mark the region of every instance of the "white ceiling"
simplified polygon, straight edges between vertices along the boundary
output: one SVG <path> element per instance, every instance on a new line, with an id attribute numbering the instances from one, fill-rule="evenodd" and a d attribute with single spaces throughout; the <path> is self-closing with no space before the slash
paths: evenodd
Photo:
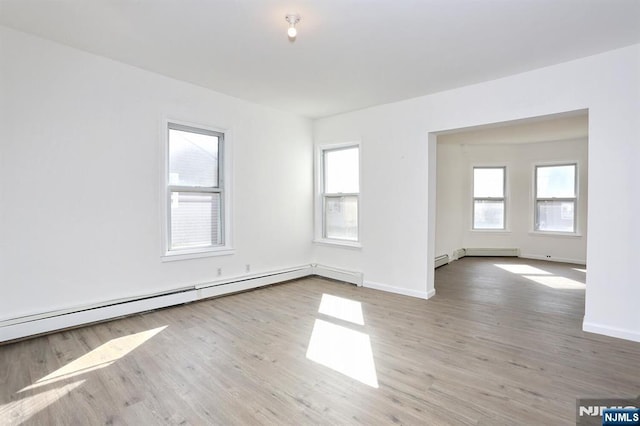
<path id="1" fill-rule="evenodd" d="M 247 100 L 311 117 L 321 117 L 374 105 L 410 98 L 542 67 L 640 42 L 640 0 L 232 0 L 0 0 L 0 24 Z M 296 42 L 288 42 L 284 17 L 290 11 L 303 15 Z"/>

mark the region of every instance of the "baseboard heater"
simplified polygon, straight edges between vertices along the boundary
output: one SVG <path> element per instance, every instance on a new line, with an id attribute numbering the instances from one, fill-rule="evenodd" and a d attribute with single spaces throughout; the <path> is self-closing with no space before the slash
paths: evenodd
<path id="1" fill-rule="evenodd" d="M 315 275 L 327 278 L 350 283 L 356 285 L 360 287 L 363 286 L 363 274 L 359 272 L 355 272 L 323 265 L 317 264 L 311 264 L 311 275 Z"/>
<path id="2" fill-rule="evenodd" d="M 519 249 L 515 248 L 465 248 L 464 251 L 465 251 L 464 256 L 478 256 L 501 257 L 519 257 Z"/>
<path id="3" fill-rule="evenodd" d="M 171 290 L 106 301 L 99 303 L 78 306 L 8 319 L 0 320 L 0 343 L 85 325 L 98 322 L 111 320 L 125 316 L 192 302 L 213 297 L 231 294 L 282 282 L 315 275 L 363 286 L 363 273 L 351 271 L 315 264 L 301 266 L 261 273 L 244 275 L 177 288 Z"/>
<path id="4" fill-rule="evenodd" d="M 435 268 L 439 268 L 440 267 L 448 264 L 449 262 L 449 256 L 446 254 L 435 257 L 435 260 L 434 265 L 435 263 Z"/>
<path id="5" fill-rule="evenodd" d="M 466 250 L 463 248 L 456 250 L 453 252 L 453 256 L 454 260 L 457 260 L 463 258 L 466 254 Z"/>
<path id="6" fill-rule="evenodd" d="M 7 342 L 59 330 L 71 328 L 153 310 L 192 302 L 212 297 L 235 293 L 273 284 L 314 275 L 314 271 L 311 265 L 297 267 L 259 274 L 247 275 L 168 290 L 168 291 L 106 301 L 101 303 L 73 307 L 31 315 L 7 319 L 0 321 L 0 342 Z"/>

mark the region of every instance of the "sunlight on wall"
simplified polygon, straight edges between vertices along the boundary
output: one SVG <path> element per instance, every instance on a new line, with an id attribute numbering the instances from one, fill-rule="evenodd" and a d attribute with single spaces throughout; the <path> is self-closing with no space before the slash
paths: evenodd
<path id="1" fill-rule="evenodd" d="M 586 269 L 576 268 L 571 268 L 574 270 L 580 272 L 586 273 L 587 271 Z"/>
<path id="2" fill-rule="evenodd" d="M 44 377 L 33 384 L 22 389 L 18 393 L 22 392 L 82 374 L 109 366 L 138 347 L 157 334 L 164 330 L 168 326 L 164 326 L 153 329 L 117 338 L 111 340 Z"/>
<path id="3" fill-rule="evenodd" d="M 369 335 L 343 326 L 333 324 L 322 320 L 316 319 L 306 355 L 307 358 L 372 387 L 379 388 Z"/>
<path id="4" fill-rule="evenodd" d="M 323 294 L 320 305 L 319 313 L 327 315 L 359 325 L 364 325 L 364 321 L 361 303 L 356 301 L 327 294 Z"/>
<path id="5" fill-rule="evenodd" d="M 493 264 L 497 267 L 509 272 L 516 274 L 526 274 L 547 275 L 552 275 L 548 272 L 528 265 L 522 264 Z"/>
<path id="6" fill-rule="evenodd" d="M 554 289 L 586 289 L 586 284 L 565 277 L 557 276 L 522 276 L 537 283 L 538 283 Z"/>
<path id="7" fill-rule="evenodd" d="M 3 424 L 23 424 L 34 415 L 48 406 L 54 403 L 84 383 L 85 379 L 71 383 L 24 398 L 14 401 L 8 403 L 0 406 L 0 421 Z"/>

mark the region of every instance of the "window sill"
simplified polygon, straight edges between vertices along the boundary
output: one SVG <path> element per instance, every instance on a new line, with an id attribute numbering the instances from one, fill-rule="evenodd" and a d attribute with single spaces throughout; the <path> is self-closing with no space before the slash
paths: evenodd
<path id="1" fill-rule="evenodd" d="M 228 247 L 223 247 L 219 248 L 214 248 L 183 250 L 175 252 L 167 252 L 161 257 L 161 261 L 164 262 L 176 261 L 193 259 L 200 258 L 222 256 L 231 255 L 235 253 L 235 249 Z"/>
<path id="2" fill-rule="evenodd" d="M 529 235 L 536 236 L 550 236 L 554 237 L 571 238 L 581 238 L 582 234 L 577 233 L 565 232 L 540 231 L 539 231 L 529 231 Z"/>
<path id="3" fill-rule="evenodd" d="M 314 244 L 330 246 L 335 246 L 354 249 L 361 249 L 362 247 L 361 242 L 346 241 L 340 240 L 320 239 L 316 239 L 312 241 Z"/>
<path id="4" fill-rule="evenodd" d="M 509 234 L 512 232 L 508 229 L 471 229 L 470 232 L 477 233 L 488 233 L 505 234 Z"/>

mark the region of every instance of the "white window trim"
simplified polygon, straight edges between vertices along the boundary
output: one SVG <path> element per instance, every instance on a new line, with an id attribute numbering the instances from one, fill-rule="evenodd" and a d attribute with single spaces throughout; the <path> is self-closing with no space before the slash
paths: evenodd
<path id="1" fill-rule="evenodd" d="M 162 148 L 161 152 L 160 197 L 161 204 L 160 208 L 161 216 L 161 253 L 160 257 L 162 262 L 183 260 L 215 256 L 221 256 L 234 254 L 233 241 L 233 210 L 232 199 L 233 190 L 232 153 L 233 146 L 231 129 L 206 125 L 166 117 L 161 120 L 162 125 L 161 134 Z M 168 247 L 170 227 L 168 210 L 170 201 L 168 196 L 169 176 L 169 123 L 217 132 L 224 134 L 222 168 L 224 186 L 223 195 L 223 232 L 224 244 L 219 246 L 168 251 Z"/>
<path id="2" fill-rule="evenodd" d="M 532 175 L 532 196 L 530 200 L 531 204 L 531 212 L 530 235 L 545 236 L 572 237 L 581 237 L 579 230 L 579 216 L 578 212 L 579 208 L 580 180 L 580 162 L 577 160 L 564 160 L 566 161 L 538 162 L 533 164 Z M 537 211 L 537 167 L 562 166 L 567 165 L 575 165 L 575 178 L 574 219 L 574 232 L 538 230 L 536 229 Z M 566 198 L 559 198 L 560 202 Z"/>
<path id="3" fill-rule="evenodd" d="M 573 233 L 569 232 L 565 232 L 543 231 L 529 231 L 529 234 L 533 236 L 550 236 L 564 238 L 581 238 L 583 235 L 577 232 Z"/>
<path id="4" fill-rule="evenodd" d="M 335 246 L 347 248 L 358 249 L 362 248 L 361 241 L 361 219 L 362 215 L 361 211 L 362 199 L 362 178 L 361 145 L 359 141 L 353 141 L 344 143 L 326 144 L 316 146 L 314 166 L 314 188 L 314 236 L 313 243 L 320 245 Z M 323 153 L 327 150 L 344 149 L 357 146 L 358 150 L 359 182 L 358 203 L 358 237 L 357 241 L 334 239 L 324 237 L 324 209 L 323 190 L 324 182 Z"/>
<path id="5" fill-rule="evenodd" d="M 471 174 L 470 178 L 471 182 L 470 187 L 471 188 L 470 209 L 471 214 L 470 221 L 470 227 L 469 231 L 475 233 L 484 233 L 507 234 L 511 233 L 509 226 L 510 222 L 509 218 L 510 206 L 509 187 L 509 164 L 503 163 L 498 164 L 488 163 L 483 163 L 479 164 L 471 164 Z M 474 187 L 475 183 L 474 168 L 504 168 L 503 185 L 503 198 L 502 198 L 504 205 L 504 227 L 495 229 L 491 228 L 474 228 L 475 204 Z M 480 197 L 477 199 L 485 199 Z"/>

